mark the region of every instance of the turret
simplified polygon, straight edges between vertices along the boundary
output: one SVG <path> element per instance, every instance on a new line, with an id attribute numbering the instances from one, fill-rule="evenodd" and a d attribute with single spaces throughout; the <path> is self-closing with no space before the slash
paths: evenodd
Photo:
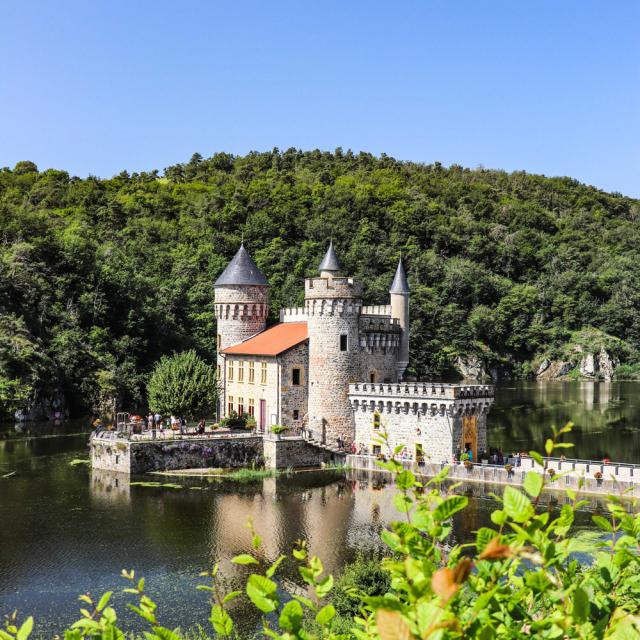
<path id="1" fill-rule="evenodd" d="M 319 267 L 320 275 L 321 278 L 329 278 L 338 276 L 341 268 L 340 263 L 334 249 L 332 241 L 330 241 L 329 247 Z"/>
<path id="2" fill-rule="evenodd" d="M 349 383 L 360 379 L 360 358 L 359 319 L 362 307 L 362 288 L 352 278 L 340 276 L 340 264 L 332 244 L 319 267 L 320 277 L 305 279 L 305 303 L 309 340 L 309 386 L 308 405 L 309 429 L 313 437 L 334 445 L 338 437 L 349 443 L 354 437 L 353 417 L 347 394 Z"/>
<path id="3" fill-rule="evenodd" d="M 401 380 L 409 362 L 409 299 L 410 291 L 405 271 L 400 258 L 390 290 L 391 316 L 398 320 L 400 327 L 402 331 L 397 363 L 398 380 Z"/>
<path id="4" fill-rule="evenodd" d="M 214 304 L 217 323 L 217 338 L 216 343 L 219 385 L 224 383 L 224 358 L 221 351 L 233 345 L 243 341 L 265 330 L 268 311 L 269 285 L 265 276 L 258 268 L 242 244 L 238 251 L 214 284 L 215 299 Z"/>

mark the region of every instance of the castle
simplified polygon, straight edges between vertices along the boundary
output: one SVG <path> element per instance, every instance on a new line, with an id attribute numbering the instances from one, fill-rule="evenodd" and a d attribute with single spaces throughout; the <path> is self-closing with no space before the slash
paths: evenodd
<path id="1" fill-rule="evenodd" d="M 351 277 L 342 275 L 338 257 L 331 242 L 316 277 L 306 278 L 304 307 L 281 309 L 279 323 L 267 329 L 269 283 L 242 245 L 214 285 L 217 326 L 217 373 L 220 386 L 219 416 L 227 416 L 233 412 L 254 416 L 259 431 L 267 433 L 272 425 L 284 425 L 296 432 L 304 431 L 317 442 L 333 444 L 339 441 L 363 445 L 369 453 L 379 453 L 377 437 L 382 427 L 389 432 L 391 446 L 400 443 L 408 446 L 415 455 L 438 456 L 448 460 L 457 447 L 476 452 L 486 445 L 486 412 L 492 401 L 491 387 L 403 382 L 403 376 L 409 362 L 409 287 L 403 264 L 399 261 L 389 292 L 389 304 L 363 306 L 361 285 Z"/>

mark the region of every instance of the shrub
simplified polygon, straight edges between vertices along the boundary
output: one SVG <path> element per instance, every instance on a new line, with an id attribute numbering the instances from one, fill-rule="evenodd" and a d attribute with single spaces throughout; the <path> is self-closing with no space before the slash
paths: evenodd
<path id="1" fill-rule="evenodd" d="M 279 425 L 273 425 L 271 428 L 271 432 L 277 434 L 283 433 L 289 430 L 289 426 Z"/>
<path id="2" fill-rule="evenodd" d="M 235 428 L 244 428 L 247 422 L 247 418 L 245 414 L 241 415 L 234 411 L 232 411 L 227 417 L 223 418 L 220 422 L 220 426 L 223 427 L 232 429 Z"/>

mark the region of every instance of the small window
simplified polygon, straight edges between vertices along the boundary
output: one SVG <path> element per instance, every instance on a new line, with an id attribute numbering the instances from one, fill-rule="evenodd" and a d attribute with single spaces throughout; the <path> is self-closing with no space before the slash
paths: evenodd
<path id="1" fill-rule="evenodd" d="M 217 349 L 220 350 L 221 346 L 221 334 L 218 333 L 217 336 Z"/>
<path id="2" fill-rule="evenodd" d="M 375 383 L 376 381 L 376 376 L 375 372 L 370 372 L 369 377 L 370 384 L 371 383 Z"/>
<path id="3" fill-rule="evenodd" d="M 116 455 L 115 458 L 115 464 L 118 465 L 119 461 L 119 455 Z"/>
<path id="4" fill-rule="evenodd" d="M 220 380 L 222 376 L 221 375 L 221 366 L 219 365 L 217 365 L 217 376 L 218 380 Z"/>
<path id="5" fill-rule="evenodd" d="M 341 334 L 340 337 L 340 351 L 347 351 L 348 347 L 348 338 L 347 334 Z"/>
<path id="6" fill-rule="evenodd" d="M 238 400 L 238 416 L 242 416 L 244 413 L 244 399 L 241 397 L 239 397 Z"/>
<path id="7" fill-rule="evenodd" d="M 244 383 L 244 363 L 245 362 L 241 361 L 238 364 L 238 382 L 242 383 L 243 381 Z"/>
<path id="8" fill-rule="evenodd" d="M 381 421 L 380 413 L 376 412 L 374 412 L 373 417 L 373 427 L 376 431 L 380 429 Z"/>
<path id="9" fill-rule="evenodd" d="M 301 383 L 301 372 L 300 368 L 293 368 L 292 373 L 292 384 L 295 386 L 299 386 Z"/>
<path id="10" fill-rule="evenodd" d="M 233 381 L 234 379 L 234 371 L 233 362 L 229 360 L 228 367 L 228 381 Z"/>
<path id="11" fill-rule="evenodd" d="M 228 399 L 228 415 L 231 415 L 234 411 L 234 400 L 233 396 L 229 396 Z"/>
<path id="12" fill-rule="evenodd" d="M 261 362 L 261 384 L 267 384 L 267 362 L 262 361 L 264 362 Z"/>
<path id="13" fill-rule="evenodd" d="M 254 361 L 250 361 L 249 364 L 249 383 L 253 384 L 255 380 L 255 372 L 254 365 L 255 365 Z"/>
<path id="14" fill-rule="evenodd" d="M 373 445 L 372 450 L 373 454 L 376 455 L 380 455 L 381 453 L 381 446 L 379 445 Z"/>
<path id="15" fill-rule="evenodd" d="M 253 398 L 248 399 L 248 410 L 249 416 L 254 417 L 255 413 L 255 403 Z"/>
<path id="16" fill-rule="evenodd" d="M 293 418 L 294 420 L 298 420 L 299 418 L 299 410 L 293 410 Z"/>

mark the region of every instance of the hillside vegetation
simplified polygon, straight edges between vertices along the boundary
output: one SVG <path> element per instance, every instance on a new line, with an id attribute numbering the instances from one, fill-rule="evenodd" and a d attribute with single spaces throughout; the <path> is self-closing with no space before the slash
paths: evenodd
<path id="1" fill-rule="evenodd" d="M 0 401 L 6 412 L 47 398 L 64 397 L 73 414 L 105 404 L 115 393 L 126 404 L 143 400 L 143 384 L 154 362 L 164 354 L 192 348 L 211 362 L 215 347 L 213 283 L 243 240 L 272 285 L 271 318 L 276 320 L 280 306 L 302 303 L 302 278 L 314 274 L 331 235 L 347 273 L 362 279 L 367 303 L 384 302 L 401 251 L 412 288 L 412 376 L 452 377 L 460 357 L 477 360 L 500 375 L 529 375 L 543 358 L 565 352 L 575 333 L 586 330 L 615 346 L 625 371 L 633 373 L 640 347 L 640 202 L 620 195 L 605 193 L 571 179 L 404 162 L 363 153 L 289 150 L 236 156 L 220 153 L 206 160 L 197 154 L 187 163 L 148 173 L 81 179 L 59 170 L 39 171 L 31 161 L 0 170 Z"/>

